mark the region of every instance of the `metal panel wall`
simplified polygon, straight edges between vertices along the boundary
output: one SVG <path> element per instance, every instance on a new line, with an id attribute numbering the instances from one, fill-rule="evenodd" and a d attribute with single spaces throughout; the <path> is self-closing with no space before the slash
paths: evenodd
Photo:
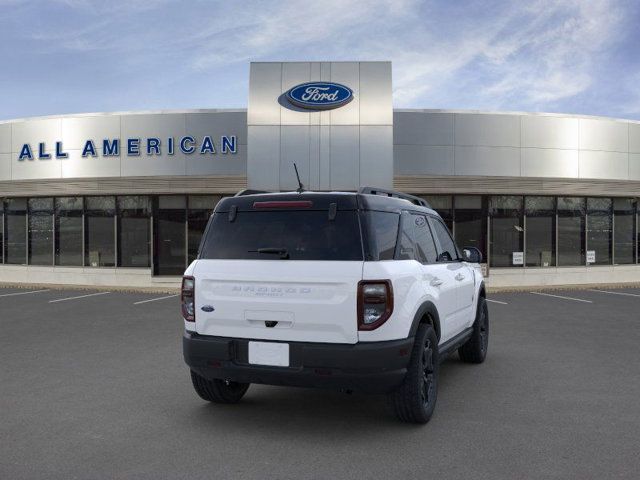
<path id="1" fill-rule="evenodd" d="M 489 146 L 520 147 L 520 117 L 515 115 L 475 114 L 455 114 L 455 144 L 458 146 Z"/>
<path id="2" fill-rule="evenodd" d="M 357 125 L 362 122 L 363 114 L 362 109 L 366 107 L 366 101 L 361 104 L 361 81 L 364 82 L 368 80 L 366 76 L 361 79 L 359 66 L 358 62 L 337 62 L 330 64 L 330 76 L 331 82 L 339 83 L 347 86 L 353 90 L 353 100 L 343 107 L 327 111 L 329 119 L 329 125 Z"/>
<path id="3" fill-rule="evenodd" d="M 392 136 L 393 118 L 391 82 L 391 66 L 388 62 L 278 62 L 276 63 L 251 63 L 249 103 L 247 116 L 248 138 L 247 179 L 250 188 L 273 190 L 288 189 L 296 186 L 293 165 L 294 160 L 298 165 L 303 182 L 307 188 L 324 190 L 339 189 L 353 190 L 366 183 L 374 182 L 378 186 L 391 188 L 393 181 L 393 140 Z M 284 96 L 291 87 L 309 81 L 329 81 L 344 84 L 353 91 L 353 100 L 344 106 L 324 111 L 311 111 L 292 106 Z"/>
<path id="4" fill-rule="evenodd" d="M 15 180 L 69 178 L 93 178 L 171 175 L 246 175 L 247 138 L 246 111 L 195 110 L 180 112 L 89 114 L 17 120 L 0 124 L 0 180 Z M 217 150 L 215 154 L 208 153 L 184 155 L 179 148 L 179 139 L 186 134 L 195 137 L 198 146 L 205 135 L 211 137 Z M 120 155 L 103 156 L 103 140 L 119 139 Z M 223 135 L 236 137 L 236 153 L 222 153 L 220 142 Z M 151 137 L 160 139 L 161 155 L 146 155 L 147 140 Z M 140 156 L 129 156 L 126 151 L 128 138 L 140 138 Z M 24 144 L 29 143 L 34 159 L 18 160 L 19 152 Z M 97 155 L 82 156 L 82 150 L 89 139 L 93 142 Z M 45 142 L 45 153 L 52 155 L 50 159 L 38 159 L 39 145 Z M 62 152 L 67 154 L 68 158 L 55 158 L 56 142 L 62 142 Z M 174 139 L 174 155 L 168 154 L 167 142 L 169 137 Z"/>
<path id="5" fill-rule="evenodd" d="M 103 148 L 97 148 L 98 158 L 87 157 L 87 158 L 81 157 L 81 149 L 67 150 L 69 157 L 62 161 L 54 161 L 61 166 L 61 178 L 68 178 L 97 177 L 117 177 L 121 176 L 121 155 L 103 157 Z M 118 138 L 117 134 L 116 136 L 111 138 Z"/>
<path id="6" fill-rule="evenodd" d="M 424 175 L 454 175 L 454 146 L 448 146 L 410 145 L 403 144 L 394 144 L 394 169 L 396 175 L 409 175 L 413 174 Z"/>
<path id="7" fill-rule="evenodd" d="M 252 76 L 257 83 L 250 93 L 250 112 L 203 110 L 177 112 L 94 114 L 27 119 L 0 123 L 0 181 L 18 180 L 200 175 L 250 176 L 258 182 L 250 185 L 273 189 L 288 189 L 295 186 L 291 162 L 297 161 L 307 187 L 324 190 L 339 188 L 350 189 L 366 184 L 391 187 L 392 169 L 396 176 L 425 175 L 498 176 L 543 178 L 640 180 L 640 122 L 551 114 L 509 114 L 432 110 L 392 110 L 388 63 L 329 62 L 252 64 Z M 341 82 L 354 89 L 355 99 L 345 107 L 327 111 L 295 111 L 283 105 L 281 96 L 290 86 L 315 79 Z M 175 155 L 146 155 L 146 137 L 158 137 L 166 148 L 166 137 L 172 136 L 177 142 L 184 133 L 200 139 L 209 134 L 219 150 L 220 135 L 236 135 L 237 154 L 183 155 L 176 144 Z M 28 142 L 37 158 L 39 142 L 46 142 L 46 152 L 55 156 L 55 141 L 62 141 L 68 159 L 18 160 L 19 149 Z M 102 156 L 102 140 L 120 138 L 120 155 L 109 157 Z M 141 138 L 141 156 L 126 156 L 126 140 L 130 137 Z M 81 157 L 81 151 L 87 139 L 94 141 L 98 157 Z M 247 118 L 254 119 L 249 128 Z M 393 139 L 388 138 L 393 127 Z"/>
<path id="8" fill-rule="evenodd" d="M 394 141 L 394 171 L 396 176 L 417 175 L 501 176 L 524 177 L 629 180 L 637 179 L 639 167 L 634 153 L 640 154 L 640 122 L 555 114 L 502 113 L 489 113 L 435 110 L 399 110 L 394 113 L 395 124 Z M 450 143 L 454 145 L 451 156 L 445 147 Z"/>
<path id="9" fill-rule="evenodd" d="M 494 175 L 517 176 L 521 176 L 520 159 L 520 149 L 511 147 L 458 146 L 454 149 L 455 175 L 485 175 L 489 176 Z"/>
<path id="10" fill-rule="evenodd" d="M 629 153 L 629 180 L 636 180 L 636 181 L 640 180 L 640 153 Z"/>
<path id="11" fill-rule="evenodd" d="M 527 177 L 559 177 L 578 178 L 579 174 L 579 154 L 578 150 L 567 150 L 544 148 L 523 148 L 521 152 L 522 154 L 522 176 Z"/>
<path id="12" fill-rule="evenodd" d="M 279 185 L 280 159 L 280 150 L 281 146 L 280 133 L 280 127 L 269 125 L 250 125 L 248 128 L 248 137 L 251 142 L 254 157 L 251 162 L 247 157 L 247 177 L 262 178 L 265 184 L 272 185 Z M 255 150 L 258 145 L 260 150 L 257 153 Z"/>
<path id="13" fill-rule="evenodd" d="M 360 124 L 365 125 L 393 125 L 392 90 L 391 62 L 359 62 L 360 84 Z"/>
<path id="14" fill-rule="evenodd" d="M 11 163 L 12 153 L 0 153 L 0 181 L 9 180 L 11 179 Z"/>
<path id="15" fill-rule="evenodd" d="M 451 113 L 438 113 L 414 112 L 404 111 L 404 112 L 394 112 L 394 145 L 415 145 L 438 146 L 450 146 L 454 145 L 454 115 Z"/>
<path id="16" fill-rule="evenodd" d="M 380 159 L 389 158 L 393 159 L 393 127 L 380 125 L 360 125 L 360 160 L 359 185 L 384 186 L 392 187 L 393 175 L 393 162 L 381 162 Z M 390 179 L 392 185 L 388 185 Z"/>
<path id="17" fill-rule="evenodd" d="M 250 74 L 250 85 L 248 101 L 247 124 L 251 126 L 254 125 L 273 125 L 280 124 L 281 107 L 277 101 L 282 92 L 282 65 L 279 63 L 251 63 Z"/>
<path id="18" fill-rule="evenodd" d="M 4 124 L 0 124 L 0 154 L 5 153 L 11 153 L 12 149 L 11 134 L 12 125 L 8 123 Z"/>
<path id="19" fill-rule="evenodd" d="M 164 141 L 171 136 L 178 138 L 186 136 L 186 119 L 184 114 L 158 115 L 125 115 L 121 117 L 122 138 L 137 138 L 144 139 L 150 137 L 157 137 Z M 138 176 L 143 175 L 147 172 L 152 171 L 157 175 L 186 175 L 186 156 L 177 149 L 174 155 L 169 155 L 164 148 L 161 155 L 148 156 L 144 154 L 137 156 L 123 156 L 121 169 L 123 176 Z M 146 147 L 141 141 L 140 148 L 142 153 Z"/>
<path id="20" fill-rule="evenodd" d="M 632 153 L 640 153 L 640 123 L 629 123 L 629 151 Z"/>
<path id="21" fill-rule="evenodd" d="M 62 136 L 60 139 L 64 141 L 65 150 L 80 150 L 84 147 L 86 140 L 93 140 L 99 147 L 104 139 L 112 139 L 120 137 L 121 129 L 121 115 L 103 115 L 92 117 L 70 117 L 61 119 Z"/>
<path id="22" fill-rule="evenodd" d="M 309 143 L 310 126 L 306 125 L 288 125 L 281 128 L 280 134 L 281 148 L 280 146 L 279 185 L 279 190 L 295 190 L 298 186 L 295 170 L 292 165 L 296 163 L 301 180 L 304 185 L 310 185 L 310 166 Z"/>
<path id="23" fill-rule="evenodd" d="M 51 119 L 42 119 L 28 120 L 12 123 L 12 152 L 19 152 L 24 143 L 30 143 L 37 153 L 38 142 L 45 142 L 48 147 L 54 146 L 55 142 L 61 138 L 61 118 L 55 118 Z"/>
<path id="24" fill-rule="evenodd" d="M 576 118 L 566 118 L 554 116 L 532 115 L 521 115 L 522 123 L 522 147 L 529 147 L 549 149 L 572 149 L 577 150 L 579 147 L 579 120 Z"/>
<path id="25" fill-rule="evenodd" d="M 281 86 L 278 92 L 279 96 L 281 91 L 286 91 L 299 84 L 311 81 L 311 65 L 307 62 L 289 62 L 281 65 Z M 279 122 L 283 125 L 309 125 L 311 115 L 309 111 L 304 111 L 294 110 L 281 106 L 286 100 L 279 97 L 275 100 L 279 102 L 280 119 Z"/>
<path id="26" fill-rule="evenodd" d="M 358 184 L 360 172 L 360 164 L 353 159 L 358 159 L 360 142 L 358 126 L 330 126 L 330 148 L 329 161 L 330 181 L 328 189 L 354 189 Z"/>
<path id="27" fill-rule="evenodd" d="M 579 156 L 580 161 L 579 172 L 580 178 L 614 179 L 621 180 L 625 180 L 629 178 L 629 172 L 628 153 L 605 151 L 591 151 L 581 150 Z"/>
<path id="28" fill-rule="evenodd" d="M 629 147 L 628 136 L 628 123 L 602 119 L 590 119 L 582 118 L 580 121 L 580 150 L 594 150 L 620 152 L 627 152 Z"/>

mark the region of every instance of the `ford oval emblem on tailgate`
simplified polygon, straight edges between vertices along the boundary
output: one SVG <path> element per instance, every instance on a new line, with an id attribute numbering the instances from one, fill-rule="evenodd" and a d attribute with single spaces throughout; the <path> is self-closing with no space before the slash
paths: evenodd
<path id="1" fill-rule="evenodd" d="M 201 307 L 201 310 L 205 312 L 213 312 L 215 310 L 213 306 L 209 305 L 205 305 Z"/>

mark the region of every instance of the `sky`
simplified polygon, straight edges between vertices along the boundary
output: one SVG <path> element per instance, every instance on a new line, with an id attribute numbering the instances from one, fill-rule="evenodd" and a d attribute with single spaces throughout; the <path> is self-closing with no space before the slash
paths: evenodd
<path id="1" fill-rule="evenodd" d="M 0 0 L 0 120 L 45 115 L 108 111 L 189 109 L 194 108 L 247 108 L 249 61 L 391 60 L 393 67 L 394 108 L 421 108 L 556 112 L 640 119 L 640 0 L 495 1 L 341 0 L 180 1 L 160 0 L 56 0 L 42 1 Z"/>

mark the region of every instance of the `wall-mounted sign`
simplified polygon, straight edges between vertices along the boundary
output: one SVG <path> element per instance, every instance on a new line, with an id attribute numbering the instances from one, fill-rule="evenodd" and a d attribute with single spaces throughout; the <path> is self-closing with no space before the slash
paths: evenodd
<path id="1" fill-rule="evenodd" d="M 481 266 L 480 267 L 483 278 L 484 276 L 485 278 L 489 276 L 489 267 L 487 263 L 483 263 L 479 265 Z"/>
<path id="2" fill-rule="evenodd" d="M 286 94 L 288 101 L 294 105 L 301 108 L 315 110 L 326 110 L 340 107 L 350 102 L 353 98 L 353 91 L 349 88 L 341 84 L 329 82 L 308 82 L 296 86 L 290 89 Z"/>
<path id="3" fill-rule="evenodd" d="M 596 262 L 596 254 L 595 250 L 589 250 L 586 252 L 586 256 L 587 264 L 592 264 Z"/>
<path id="4" fill-rule="evenodd" d="M 107 157 L 123 155 L 130 156 L 151 155 L 174 155 L 177 151 L 187 155 L 196 153 L 201 155 L 218 153 L 218 148 L 222 154 L 237 154 L 237 143 L 236 136 L 221 136 L 217 146 L 212 136 L 205 136 L 200 139 L 194 136 L 187 135 L 179 138 L 170 137 L 163 139 L 155 137 L 143 138 L 127 138 L 123 143 L 120 138 L 105 139 L 98 143 L 93 140 L 86 140 L 83 145 L 81 157 L 96 157 L 100 156 Z M 35 150 L 29 143 L 24 143 L 18 155 L 18 161 L 40 159 L 38 160 L 61 159 L 68 158 L 69 154 L 64 148 L 62 141 L 56 141 L 55 146 L 55 153 L 48 153 L 46 142 L 40 142 Z"/>
<path id="5" fill-rule="evenodd" d="M 524 253 L 522 252 L 513 252 L 512 255 L 512 263 L 514 266 L 516 265 L 520 266 L 524 264 Z"/>

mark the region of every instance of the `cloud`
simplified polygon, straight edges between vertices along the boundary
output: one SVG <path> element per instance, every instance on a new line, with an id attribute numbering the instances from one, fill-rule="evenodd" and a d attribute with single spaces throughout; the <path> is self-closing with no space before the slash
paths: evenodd
<path id="1" fill-rule="evenodd" d="M 234 29 L 222 28 L 215 23 L 201 31 L 194 39 L 198 41 L 192 63 L 193 67 L 200 70 L 234 62 L 245 62 L 249 60 L 268 57 L 274 59 L 297 54 L 299 59 L 323 60 L 328 59 L 342 59 L 351 55 L 357 55 L 358 45 L 362 43 L 358 36 L 366 38 L 373 33 L 383 31 L 385 22 L 394 22 L 407 18 L 419 3 L 413 0 L 370 0 L 366 1 L 340 0 L 325 0 L 321 2 L 297 1 L 284 2 L 262 2 L 254 3 L 234 16 Z M 346 49 L 353 46 L 352 54 Z M 213 46 L 216 51 L 210 51 Z"/>
<path id="2" fill-rule="evenodd" d="M 397 63 L 395 101 L 399 104 L 409 104 L 433 88 L 446 88 L 446 84 L 463 83 L 467 89 L 472 88 L 484 103 L 499 108 L 516 100 L 519 105 L 534 108 L 582 93 L 592 85 L 594 73 L 601 55 L 619 36 L 622 13 L 615 3 L 605 0 L 592 0 L 588 2 L 531 2 L 526 10 L 522 10 L 518 6 L 503 10 L 499 23 L 487 22 L 483 29 L 460 35 L 452 41 L 439 43 L 427 52 L 402 56 Z"/>
<path id="3" fill-rule="evenodd" d="M 217 78 L 232 85 L 207 90 L 213 104 L 229 105 L 229 93 L 238 96 L 230 102 L 236 105 L 246 104 L 246 68 L 249 61 L 282 60 L 392 60 L 395 107 L 419 107 L 526 110 L 555 110 L 568 108 L 576 113 L 622 112 L 622 106 L 606 105 L 605 98 L 624 103 L 609 76 L 619 76 L 627 94 L 629 104 L 637 97 L 638 63 L 636 45 L 640 41 L 630 20 L 640 12 L 637 4 L 627 0 L 531 0 L 525 3 L 501 0 L 467 1 L 421 0 L 302 0 L 192 1 L 162 0 L 132 1 L 54 0 L 50 2 L 0 0 L 0 51 L 16 61 L 34 63 L 55 57 L 75 79 L 95 74 L 101 64 L 100 74 L 121 89 L 116 97 L 126 99 L 127 84 L 144 85 L 146 98 L 163 98 L 162 86 L 172 85 L 174 95 L 202 88 L 199 79 Z M 622 45 L 626 49 L 617 66 L 613 62 Z M 181 97 L 164 100 L 171 105 Z M 65 89 L 62 75 L 58 88 Z M 29 28 L 21 28 L 29 18 Z M 167 108 L 160 104 L 149 108 Z"/>

